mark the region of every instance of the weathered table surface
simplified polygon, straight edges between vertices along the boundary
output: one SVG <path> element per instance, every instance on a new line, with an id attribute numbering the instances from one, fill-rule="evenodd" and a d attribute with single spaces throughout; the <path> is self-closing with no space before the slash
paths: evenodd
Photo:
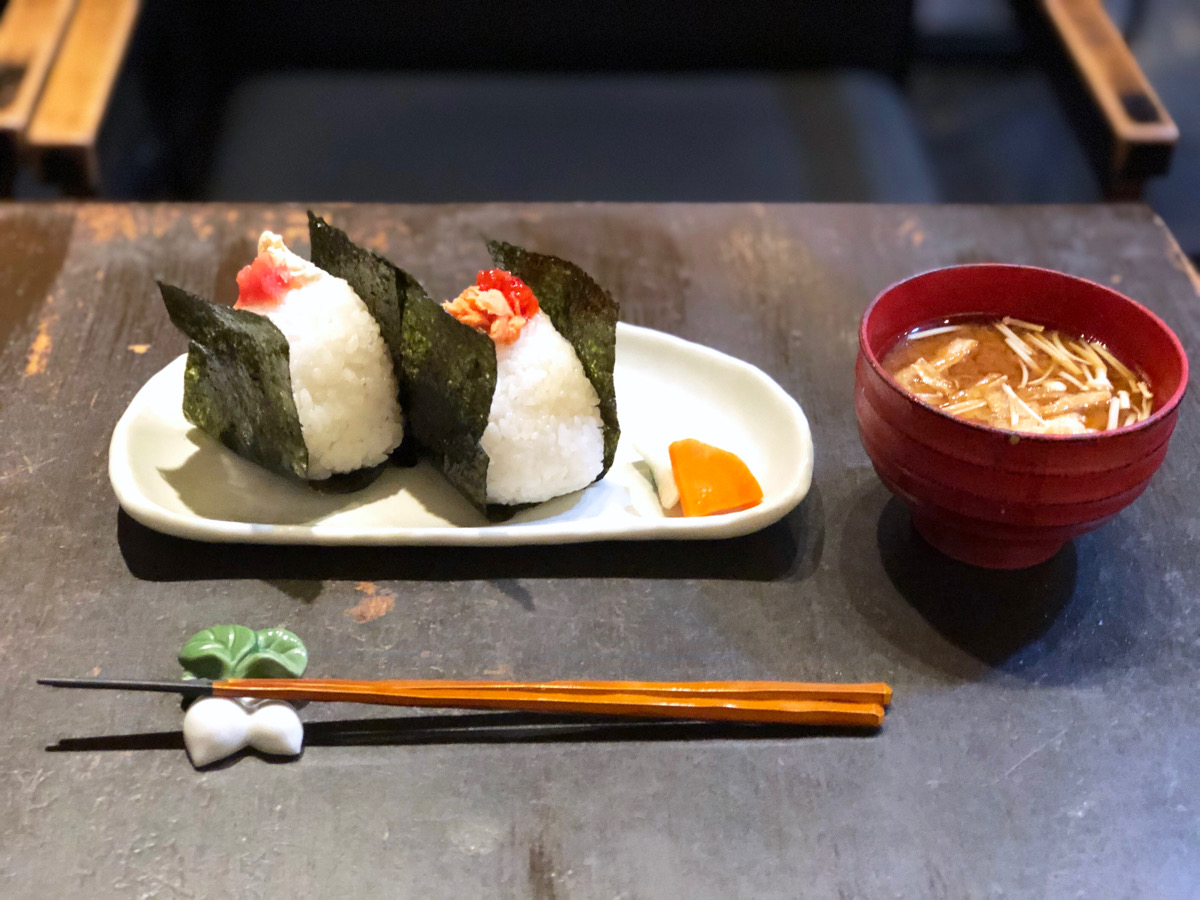
<path id="1" fill-rule="evenodd" d="M 923 545 L 874 475 L 856 435 L 851 399 L 857 318 L 887 284 L 928 267 L 985 259 L 1041 264 L 1114 284 L 1159 312 L 1200 360 L 1200 286 L 1164 227 L 1143 207 L 1020 208 L 820 206 L 643 206 L 323 207 L 334 222 L 418 275 L 435 295 L 448 296 L 486 261 L 479 237 L 491 234 L 576 259 L 622 300 L 623 318 L 708 344 L 760 365 L 803 403 L 818 445 L 813 492 L 792 516 L 759 534 L 726 542 L 481 550 L 259 548 L 195 544 L 158 535 L 120 514 L 105 473 L 111 427 L 141 383 L 185 348 L 156 298 L 155 277 L 225 300 L 264 226 L 306 248 L 303 209 L 253 206 L 0 206 L 0 895 L 7 897 L 947 897 L 1186 897 L 1200 889 L 1200 483 L 1195 468 L 1200 390 L 1189 393 L 1168 460 L 1145 495 L 1108 525 L 1027 573 L 987 573 L 950 563 Z M 220 622 L 288 626 L 308 641 L 314 674 L 360 677 L 888 679 L 897 695 L 884 729 L 869 737 L 697 726 L 539 727 L 518 716 L 413 715 L 349 706 L 308 706 L 309 743 L 300 761 L 277 765 L 252 756 L 207 773 L 194 772 L 181 748 L 179 702 L 163 695 L 79 694 L 34 687 L 37 674 L 177 676 L 176 648 L 194 630 Z"/>

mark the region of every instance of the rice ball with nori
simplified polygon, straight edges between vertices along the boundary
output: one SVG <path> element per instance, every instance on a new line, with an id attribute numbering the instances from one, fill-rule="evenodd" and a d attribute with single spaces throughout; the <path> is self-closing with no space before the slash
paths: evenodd
<path id="1" fill-rule="evenodd" d="M 491 240 L 486 244 L 497 268 L 479 272 L 474 284 L 450 301 L 437 304 L 411 275 L 396 269 L 396 283 L 403 310 L 400 361 L 402 399 L 410 438 L 468 501 L 493 521 L 504 519 L 523 507 L 579 490 L 602 478 L 612 464 L 620 434 L 613 377 L 619 305 L 611 294 L 571 261 Z"/>
<path id="2" fill-rule="evenodd" d="M 288 250 L 280 236 L 268 231 L 261 235 L 256 259 L 238 273 L 239 296 L 235 308 L 266 316 L 287 339 L 292 394 L 308 456 L 307 479 L 317 480 L 382 464 L 404 437 L 395 370 L 378 325 L 368 308 L 345 280 L 332 276 Z"/>
<path id="3" fill-rule="evenodd" d="M 604 462 L 604 436 L 598 396 L 570 342 L 560 335 L 550 318 L 540 310 L 534 293 L 518 278 L 503 270 L 480 271 L 477 282 L 443 307 L 459 321 L 489 335 L 495 343 L 496 383 L 486 427 L 479 441 L 488 458 L 486 487 L 487 503 L 510 505 L 541 502 L 586 487 L 602 473 Z"/>

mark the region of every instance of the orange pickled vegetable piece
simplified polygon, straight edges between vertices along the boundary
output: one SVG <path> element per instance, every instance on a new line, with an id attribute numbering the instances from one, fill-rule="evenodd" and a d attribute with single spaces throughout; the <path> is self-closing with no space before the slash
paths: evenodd
<path id="1" fill-rule="evenodd" d="M 694 439 L 684 439 L 673 443 L 668 447 L 675 481 L 679 491 L 684 516 L 704 516 L 736 511 L 758 505 L 763 497 L 762 489 L 744 462 L 735 454 Z"/>

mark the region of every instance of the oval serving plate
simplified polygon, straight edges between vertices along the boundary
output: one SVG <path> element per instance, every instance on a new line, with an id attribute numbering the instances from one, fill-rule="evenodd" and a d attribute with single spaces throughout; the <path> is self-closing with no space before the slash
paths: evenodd
<path id="1" fill-rule="evenodd" d="M 489 524 L 426 461 L 411 469 L 390 468 L 369 487 L 351 494 L 326 495 L 273 474 L 242 459 L 186 422 L 181 412 L 184 357 L 178 358 L 144 384 L 119 421 L 110 443 L 109 476 L 119 502 L 132 517 L 150 528 L 195 540 L 278 544 L 371 545 L 509 545 L 569 543 L 604 540 L 707 539 L 745 535 L 781 519 L 805 497 L 811 482 L 813 453 L 809 424 L 798 403 L 760 369 L 712 349 L 645 328 L 618 324 L 615 378 L 622 434 L 613 466 L 605 478 L 583 490 L 528 508 L 503 523 Z M 737 453 L 756 475 L 764 491 L 763 503 L 751 509 L 717 516 L 690 518 L 662 510 L 635 443 L 655 437 L 665 440 L 694 437 Z"/>

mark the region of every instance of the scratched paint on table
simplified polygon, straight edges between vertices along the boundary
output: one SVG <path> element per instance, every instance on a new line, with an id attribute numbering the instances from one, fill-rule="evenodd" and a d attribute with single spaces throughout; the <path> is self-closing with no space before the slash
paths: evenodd
<path id="1" fill-rule="evenodd" d="M 5 350 L 11 338 L 14 343 L 19 340 L 20 363 L 13 359 L 13 369 L 25 375 L 44 372 L 53 344 L 54 313 L 45 309 L 52 289 L 60 274 L 68 248 L 73 224 L 73 213 L 53 206 L 37 216 L 19 215 L 12 207 L 0 213 L 0 353 Z M 30 325 L 36 309 L 36 325 Z"/>
<path id="2" fill-rule="evenodd" d="M 24 373 L 26 377 L 43 374 L 46 370 L 53 347 L 52 327 L 58 319 L 58 314 L 46 311 L 39 319 L 36 334 L 28 352 Z M 47 296 L 45 304 L 48 308 L 53 302 L 53 296 Z"/>
<path id="3" fill-rule="evenodd" d="M 392 592 L 378 588 L 373 582 L 359 582 L 356 586 L 356 590 L 364 595 L 363 599 L 354 606 L 346 610 L 345 615 L 359 624 L 365 624 L 380 618 L 393 610 L 395 603 L 395 596 Z"/>

